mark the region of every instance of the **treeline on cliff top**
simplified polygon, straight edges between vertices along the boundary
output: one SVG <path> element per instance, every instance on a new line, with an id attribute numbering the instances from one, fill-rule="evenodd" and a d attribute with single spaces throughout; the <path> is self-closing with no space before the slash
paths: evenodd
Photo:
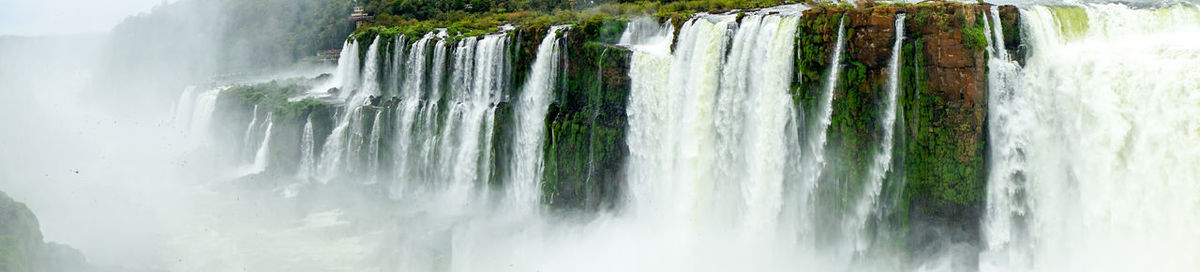
<path id="1" fill-rule="evenodd" d="M 524 25 L 547 25 L 573 23 L 598 16 L 633 16 L 650 15 L 684 21 L 696 12 L 717 11 L 736 9 L 762 8 L 799 2 L 791 0 L 685 0 L 681 1 L 661 0 L 618 1 L 604 0 L 393 0 L 363 0 L 364 10 L 375 17 L 357 29 L 357 33 L 384 34 L 410 34 L 426 32 L 433 28 L 444 27 L 455 33 L 470 36 L 498 30 L 498 26 L 507 24 Z"/>

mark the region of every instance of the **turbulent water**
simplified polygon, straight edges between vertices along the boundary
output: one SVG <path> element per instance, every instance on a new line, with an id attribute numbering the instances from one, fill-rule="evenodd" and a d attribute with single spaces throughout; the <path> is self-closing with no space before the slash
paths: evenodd
<path id="1" fill-rule="evenodd" d="M 576 28 L 555 25 L 536 41 L 521 40 L 508 29 L 475 37 L 452 38 L 445 28 L 417 37 L 375 37 L 363 53 L 354 39 L 346 43 L 331 77 L 291 99 L 314 98 L 333 105 L 330 116 L 299 116 L 291 126 L 273 111 L 253 107 L 228 132 L 217 126 L 222 87 L 185 89 L 170 118 L 195 150 L 219 144 L 218 136 L 233 137 L 237 177 L 230 186 L 269 186 L 285 200 L 255 202 L 255 208 L 228 216 L 246 220 L 245 225 L 222 223 L 186 228 L 168 243 L 181 255 L 211 256 L 165 266 L 181 271 L 235 270 L 354 271 L 631 271 L 955 270 L 945 253 L 903 264 L 901 254 L 879 249 L 873 228 L 887 209 L 884 197 L 903 159 L 903 97 L 906 35 L 917 15 L 896 15 L 885 76 L 878 104 L 869 107 L 880 137 L 869 144 L 864 180 L 825 185 L 837 155 L 829 145 L 843 70 L 851 63 L 843 59 L 855 31 L 841 18 L 816 90 L 794 90 L 797 42 L 804 6 L 787 6 L 736 14 L 700 14 L 678 25 L 647 18 L 631 20 L 617 45 L 630 50 L 625 166 L 617 170 L 622 187 L 617 208 L 585 215 L 554 213 L 545 208 L 543 186 L 555 104 L 571 64 L 567 40 Z M 987 204 L 983 211 L 978 269 L 985 271 L 1061 271 L 1198 270 L 1200 264 L 1200 112 L 1200 11 L 1190 4 L 1141 10 L 1114 3 L 1060 7 L 1029 6 L 1021 9 L 1022 55 L 1011 54 L 997 8 L 979 15 L 987 31 Z M 820 186 L 859 186 L 835 200 L 819 197 Z M 296 142 L 295 161 L 278 160 L 279 145 Z M 532 61 L 519 59 L 522 43 L 536 43 Z M 795 100 L 798 91 L 815 95 L 810 109 Z M 820 201 L 838 201 L 849 207 L 830 212 Z M 282 206 L 297 214 L 271 213 Z M 218 213 L 210 222 L 228 222 Z M 283 181 L 262 181 L 273 174 Z"/>
<path id="2" fill-rule="evenodd" d="M 991 270 L 1027 269 L 1049 271 L 1116 271 L 1161 270 L 1183 271 L 1200 269 L 1200 243 L 1200 197 L 1199 162 L 1200 119 L 1196 118 L 1200 103 L 1200 36 L 1200 11 L 1189 5 L 1155 9 L 1135 9 L 1115 4 L 1072 7 L 1033 7 L 1023 11 L 1023 28 L 1031 51 L 1025 67 L 1015 72 L 1003 54 L 992 60 L 992 74 L 1001 76 L 992 87 L 993 172 L 990 181 L 984 269 Z M 994 47 L 1003 50 L 1002 41 Z"/>

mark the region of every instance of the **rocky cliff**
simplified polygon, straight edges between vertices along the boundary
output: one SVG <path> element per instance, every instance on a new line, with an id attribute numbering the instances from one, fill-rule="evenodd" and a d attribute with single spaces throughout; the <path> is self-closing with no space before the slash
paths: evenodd
<path id="1" fill-rule="evenodd" d="M 895 130 L 893 158 L 878 201 L 879 212 L 867 227 L 880 248 L 916 255 L 932 254 L 947 244 L 979 245 L 980 219 L 985 202 L 987 126 L 987 30 L 983 20 L 990 20 L 990 5 L 936 2 L 910 5 L 883 5 L 867 7 L 819 6 L 806 10 L 800 18 L 795 42 L 796 54 L 791 94 L 802 115 L 802 130 L 813 130 L 820 96 L 829 71 L 840 24 L 844 23 L 846 41 L 833 94 L 831 123 L 827 131 L 827 169 L 820 176 L 814 203 L 823 213 L 816 220 L 817 229 L 835 233 L 863 191 L 863 183 L 885 130 Z M 563 56 L 558 60 L 561 71 L 545 123 L 542 170 L 542 203 L 561 211 L 587 211 L 619 208 L 624 185 L 623 171 L 628 149 L 625 143 L 628 118 L 625 111 L 630 89 L 629 66 L 631 51 L 615 45 L 628 20 L 620 17 L 594 16 L 576 21 L 562 33 Z M 300 160 L 296 151 L 304 121 L 313 119 L 318 146 L 329 133 L 336 113 L 345 109 L 312 100 L 286 102 L 287 85 L 276 81 L 272 88 L 237 87 L 223 95 L 224 121 L 234 124 L 222 132 L 226 137 L 241 138 L 256 104 L 280 123 L 272 136 L 272 163 L 264 175 L 290 178 Z M 505 166 L 513 147 L 506 145 L 515 128 L 513 105 L 548 25 L 521 25 L 504 33 L 509 38 L 505 60 L 511 71 L 504 75 L 501 98 L 495 107 L 488 182 L 492 185 L 505 184 Z M 894 41 L 897 14 L 906 14 L 900 57 L 898 106 L 895 127 L 883 127 L 879 121 L 884 105 Z M 1004 28 L 1007 47 L 1014 56 L 1022 55 L 1017 9 L 1008 6 L 999 8 L 1000 25 Z M 396 98 L 387 93 L 367 111 L 358 113 L 369 117 L 382 110 L 381 118 L 362 118 L 356 126 L 371 128 L 374 122 L 392 123 Z M 355 37 L 362 52 L 375 36 L 390 35 L 379 29 L 367 29 Z M 415 42 L 394 33 L 379 48 L 403 48 Z M 676 36 L 682 22 L 675 13 L 658 18 L 676 24 Z M 389 146 L 383 143 L 375 155 L 386 154 Z M 448 37 L 450 48 L 462 38 Z M 391 139 L 391 132 L 383 132 L 383 139 Z M 370 65 L 390 65 L 385 61 Z"/>
<path id="2" fill-rule="evenodd" d="M 66 245 L 44 242 L 36 216 L 22 203 L 17 202 L 4 193 L 0 191 L 0 271 L 11 272 L 22 272 L 83 271 L 89 269 L 85 259 L 79 251 Z"/>

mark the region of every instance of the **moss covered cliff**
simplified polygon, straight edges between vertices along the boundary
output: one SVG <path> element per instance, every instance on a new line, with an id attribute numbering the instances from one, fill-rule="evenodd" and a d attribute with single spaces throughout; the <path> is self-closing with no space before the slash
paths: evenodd
<path id="1" fill-rule="evenodd" d="M 860 191 L 883 130 L 898 130 L 891 174 L 886 177 L 880 200 L 883 213 L 875 224 L 876 241 L 911 249 L 930 249 L 932 245 L 948 242 L 974 244 L 980 239 L 979 223 L 985 203 L 986 167 L 985 163 L 987 98 L 986 57 L 983 20 L 990 6 L 953 3 L 931 3 L 912 5 L 885 5 L 859 8 L 827 7 L 805 11 L 798 40 L 798 79 L 794 85 L 801 108 L 811 114 L 829 58 L 834 42 L 838 19 L 845 15 L 847 41 L 837 88 L 834 93 L 832 123 L 828 131 L 830 166 L 821 178 L 818 196 L 827 211 L 846 211 Z M 895 37 L 894 21 L 900 12 L 907 15 L 901 55 L 899 118 L 895 128 L 883 128 L 878 121 L 884 104 L 889 62 Z M 1010 51 L 1015 54 L 1020 50 L 1017 11 L 1014 7 L 1001 7 L 1000 13 Z M 826 216 L 825 228 L 835 228 L 839 212 Z"/>
<path id="2" fill-rule="evenodd" d="M 906 249 L 938 250 L 938 245 L 950 243 L 978 244 L 986 183 L 987 58 L 984 20 L 991 20 L 989 5 L 935 2 L 909 5 L 847 6 L 818 6 L 803 12 L 795 39 L 796 55 L 791 93 L 804 118 L 801 135 L 812 130 L 829 137 L 825 154 L 828 160 L 815 193 L 817 210 L 825 211 L 814 220 L 822 233 L 836 233 L 860 196 L 885 130 L 895 131 L 892 161 L 883 183 L 875 215 L 867 226 L 879 248 L 917 255 L 930 253 Z M 558 210 L 588 210 L 617 208 L 622 194 L 624 159 L 629 152 L 625 140 L 630 83 L 629 72 L 630 50 L 614 45 L 628 22 L 626 17 L 597 13 L 562 15 L 562 21 L 532 21 L 504 32 L 508 39 L 505 61 L 510 71 L 504 76 L 501 99 L 495 106 L 488 181 L 494 186 L 505 183 L 507 160 L 513 152 L 509 142 L 516 128 L 514 103 L 534 61 L 538 44 L 552 24 L 572 24 L 562 32 L 559 75 L 545 123 L 541 188 L 545 205 Z M 235 88 L 242 113 L 228 120 L 243 127 L 227 133 L 241 138 L 253 104 L 268 107 L 287 135 L 271 144 L 285 164 L 271 167 L 284 174 L 293 172 L 298 154 L 294 151 L 303 122 L 313 115 L 319 145 L 329 133 L 337 107 L 314 100 L 288 102 L 253 87 Z M 432 22 L 398 26 L 367 26 L 353 36 L 363 49 L 379 34 L 386 56 L 397 42 L 407 48 L 419 36 L 436 26 Z M 895 127 L 884 127 L 880 120 L 885 109 L 890 57 L 900 55 L 899 86 Z M 1008 51 L 1019 59 L 1023 51 L 1016 7 L 999 8 L 1004 35 Z M 825 80 L 837 83 L 833 91 L 831 124 L 827 130 L 814 129 Z M 841 21 L 845 23 L 845 44 L 837 78 L 827 78 Z M 370 116 L 382 109 L 381 122 L 391 123 L 396 100 L 387 98 L 357 115 Z M 459 25 L 446 40 L 450 48 L 467 36 L 491 30 Z M 904 40 L 899 52 L 893 52 L 896 14 L 906 14 Z M 659 21 L 671 20 L 678 27 L 682 22 L 680 13 L 657 14 Z M 288 93 L 288 84 L 274 83 L 278 93 Z M 362 117 L 359 126 L 370 127 L 374 119 Z"/>
<path id="3" fill-rule="evenodd" d="M 628 73 L 630 53 L 628 49 L 609 45 L 617 42 L 625 26 L 625 21 L 608 18 L 595 18 L 575 27 L 567 34 L 565 71 L 563 86 L 558 92 L 547 116 L 547 131 L 544 152 L 543 192 L 545 201 L 555 207 L 613 207 L 621 193 L 623 161 L 628 152 L 625 140 L 627 124 L 626 107 L 630 89 Z"/>

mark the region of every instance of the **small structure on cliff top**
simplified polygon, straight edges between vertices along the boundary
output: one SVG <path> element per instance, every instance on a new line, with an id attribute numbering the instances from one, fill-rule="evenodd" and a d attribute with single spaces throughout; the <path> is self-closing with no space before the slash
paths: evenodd
<path id="1" fill-rule="evenodd" d="M 358 5 L 356 4 L 351 14 L 349 19 L 355 22 L 357 27 L 361 27 L 362 22 L 368 20 L 373 19 L 373 16 L 369 15 L 365 10 L 362 5 Z"/>

